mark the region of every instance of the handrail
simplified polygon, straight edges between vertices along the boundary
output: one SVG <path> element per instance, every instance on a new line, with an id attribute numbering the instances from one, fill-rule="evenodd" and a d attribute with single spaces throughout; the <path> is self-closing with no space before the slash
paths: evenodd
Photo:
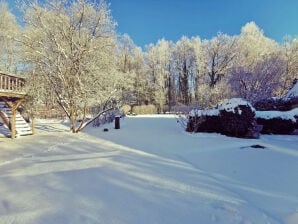
<path id="1" fill-rule="evenodd" d="M 16 76 L 14 75 L 9 74 L 5 74 L 0 72 L 0 92 L 6 91 L 13 92 L 22 92 L 23 88 L 25 84 L 25 78 Z"/>

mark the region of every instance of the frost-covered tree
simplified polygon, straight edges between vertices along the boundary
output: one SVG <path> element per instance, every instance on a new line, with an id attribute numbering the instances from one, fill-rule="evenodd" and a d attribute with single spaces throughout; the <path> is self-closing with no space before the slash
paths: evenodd
<path id="1" fill-rule="evenodd" d="M 280 84 L 280 88 L 279 95 L 282 96 L 285 94 L 292 85 L 293 80 L 298 78 L 298 41 L 297 39 L 293 39 L 289 37 L 286 37 L 281 47 L 281 56 L 285 62 L 285 67 L 284 72 L 281 77 Z"/>
<path id="2" fill-rule="evenodd" d="M 194 92 L 194 88 L 193 83 L 195 73 L 194 69 L 195 63 L 195 55 L 192 40 L 185 36 L 184 35 L 181 39 L 176 42 L 175 46 L 173 58 L 174 62 L 174 67 L 176 70 L 177 75 L 176 84 L 178 101 L 183 104 L 185 105 L 189 105 L 192 101 L 192 96 Z"/>
<path id="3" fill-rule="evenodd" d="M 17 73 L 18 69 L 19 57 L 18 58 L 19 53 L 18 50 L 17 43 L 15 40 L 20 30 L 20 28 L 17 23 L 16 20 L 15 16 L 11 13 L 6 3 L 2 2 L 0 2 L 0 47 L 0 70 L 7 72 Z"/>
<path id="4" fill-rule="evenodd" d="M 253 22 L 249 22 L 242 29 L 238 41 L 237 50 L 239 53 L 232 69 L 230 83 L 234 96 L 241 97 L 253 102 L 268 97 L 272 97 L 278 91 L 280 80 L 284 70 L 284 61 L 281 55 L 280 48 L 276 42 L 264 36 L 264 32 Z"/>
<path id="5" fill-rule="evenodd" d="M 219 33 L 218 35 L 210 40 L 203 40 L 203 49 L 206 59 L 206 63 L 208 79 L 210 87 L 214 87 L 223 77 L 227 75 L 229 69 L 233 66 L 237 53 L 236 49 L 237 45 L 237 38 L 232 36 L 232 37 L 225 34 Z"/>
<path id="6" fill-rule="evenodd" d="M 25 29 L 20 40 L 22 44 L 24 54 L 23 59 L 27 65 L 27 69 L 35 69 L 44 82 L 56 96 L 57 101 L 68 117 L 71 123 L 71 128 L 72 132 L 78 132 L 83 126 L 89 107 L 95 104 L 107 105 L 107 102 L 116 102 L 115 98 L 121 89 L 121 85 L 116 77 L 117 73 L 115 67 L 115 24 L 112 19 L 108 5 L 103 1 L 97 3 L 86 0 L 62 1 L 54 0 L 56 1 L 47 1 L 41 5 L 35 1 L 26 2 L 23 7 L 24 13 Z M 77 127 L 78 120 L 82 120 Z"/>
<path id="7" fill-rule="evenodd" d="M 156 45 L 150 44 L 147 49 L 146 56 L 147 63 L 148 67 L 148 71 L 150 75 L 151 80 L 153 84 L 153 89 L 154 99 L 158 107 L 159 112 L 164 112 L 164 105 L 166 104 L 168 91 L 169 91 L 169 84 L 168 82 L 170 78 L 170 70 L 171 50 L 170 43 L 164 39 L 160 39 Z"/>
<path id="8" fill-rule="evenodd" d="M 194 69 L 193 75 L 194 74 L 193 80 L 194 92 L 194 98 L 196 102 L 199 102 L 200 97 L 199 94 L 200 84 L 203 84 L 202 79 L 202 78 L 206 72 L 206 66 L 207 62 L 206 61 L 207 59 L 205 58 L 203 53 L 202 42 L 200 38 L 201 37 L 194 37 L 191 39 L 194 55 L 195 65 L 193 69 Z"/>
<path id="9" fill-rule="evenodd" d="M 272 97 L 274 96 L 280 85 L 280 79 L 284 71 L 284 62 L 279 55 L 270 55 L 264 56 L 264 58 L 256 63 L 256 65 L 248 71 L 240 67 L 235 68 L 231 71 L 232 77 L 230 81 L 233 90 L 233 94 L 237 97 L 241 97 L 253 103 L 259 100 Z"/>
<path id="10" fill-rule="evenodd" d="M 127 103 L 135 103 L 135 101 L 139 105 L 148 99 L 148 87 L 146 74 L 145 69 L 146 69 L 144 60 L 144 56 L 143 52 L 141 48 L 136 46 L 131 38 L 126 34 L 125 34 L 118 37 L 116 53 L 117 55 L 116 62 L 117 60 L 117 68 L 122 74 L 123 78 L 126 82 L 125 88 L 126 92 Z"/>
<path id="11" fill-rule="evenodd" d="M 237 49 L 238 53 L 236 62 L 234 66 L 240 66 L 244 68 L 248 69 L 255 66 L 262 58 L 266 56 L 276 52 L 278 45 L 275 41 L 265 36 L 263 30 L 258 27 L 254 22 L 249 22 L 242 27 L 237 43 Z"/>

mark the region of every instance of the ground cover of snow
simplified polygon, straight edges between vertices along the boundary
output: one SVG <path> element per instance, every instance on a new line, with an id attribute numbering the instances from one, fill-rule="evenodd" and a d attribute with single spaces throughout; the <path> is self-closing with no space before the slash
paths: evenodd
<path id="1" fill-rule="evenodd" d="M 298 224 L 298 136 L 262 135 L 260 139 L 238 139 L 215 134 L 192 134 L 184 132 L 174 116 L 143 116 L 127 117 L 121 120 L 121 130 L 115 130 L 111 124 L 97 128 L 89 128 L 80 134 L 71 134 L 66 123 L 55 121 L 37 123 L 37 135 L 21 137 L 13 141 L 6 138 L 0 138 L 0 223 L 43 223 L 102 223 L 106 224 L 121 223 L 160 223 L 164 224 L 169 223 L 268 224 Z M 110 128 L 108 132 L 102 132 L 104 127 Z"/>

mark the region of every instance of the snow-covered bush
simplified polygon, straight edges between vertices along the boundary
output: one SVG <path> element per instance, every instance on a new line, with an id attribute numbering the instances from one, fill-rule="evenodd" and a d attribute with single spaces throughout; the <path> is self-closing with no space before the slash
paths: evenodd
<path id="1" fill-rule="evenodd" d="M 257 123 L 263 126 L 261 133 L 266 134 L 292 134 L 294 130 L 298 127 L 298 108 L 297 108 L 290 111 L 257 111 L 256 113 Z"/>
<path id="2" fill-rule="evenodd" d="M 255 109 L 248 102 L 238 98 L 233 99 L 229 100 L 219 106 L 220 116 L 220 120 L 222 127 L 221 133 L 229 136 L 242 137 L 251 138 L 255 138 L 259 137 L 257 129 L 257 125 L 255 121 Z"/>
<path id="3" fill-rule="evenodd" d="M 249 138 L 257 138 L 258 136 L 257 125 L 255 121 L 255 111 L 251 104 L 241 99 L 237 98 L 233 98 L 224 102 L 216 108 L 212 110 L 207 110 L 203 111 L 199 110 L 194 110 L 190 113 L 188 122 L 186 130 L 190 132 L 215 132 L 223 134 L 229 136 Z"/>

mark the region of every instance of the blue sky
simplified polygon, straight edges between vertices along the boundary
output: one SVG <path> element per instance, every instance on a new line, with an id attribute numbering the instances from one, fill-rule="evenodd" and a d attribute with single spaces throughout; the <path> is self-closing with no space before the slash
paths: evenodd
<path id="1" fill-rule="evenodd" d="M 199 36 L 203 39 L 208 39 L 214 37 L 219 31 L 230 35 L 239 34 L 242 26 L 251 21 L 255 21 L 258 26 L 264 30 L 266 36 L 281 42 L 285 35 L 290 35 L 294 37 L 298 36 L 298 0 L 105 0 L 111 4 L 110 6 L 114 20 L 118 23 L 117 30 L 120 34 L 128 33 L 137 45 L 143 47 L 150 43 L 156 43 L 158 39 L 164 38 L 168 40 L 176 41 L 184 35 L 189 36 Z M 7 0 L 11 8 L 15 6 L 14 0 Z"/>
<path id="2" fill-rule="evenodd" d="M 288 34 L 294 37 L 298 35 L 298 0 L 107 0 L 111 5 L 112 14 L 118 25 L 117 29 L 119 33 L 125 33 L 129 34 L 136 44 L 142 47 L 150 43 L 154 43 L 159 39 L 164 38 L 170 40 L 177 41 L 183 34 L 190 37 L 199 35 L 203 39 L 208 39 L 216 35 L 219 31 L 230 35 L 239 34 L 242 26 L 251 21 L 255 21 L 258 26 L 264 30 L 266 36 L 281 42 L 284 36 Z"/>

